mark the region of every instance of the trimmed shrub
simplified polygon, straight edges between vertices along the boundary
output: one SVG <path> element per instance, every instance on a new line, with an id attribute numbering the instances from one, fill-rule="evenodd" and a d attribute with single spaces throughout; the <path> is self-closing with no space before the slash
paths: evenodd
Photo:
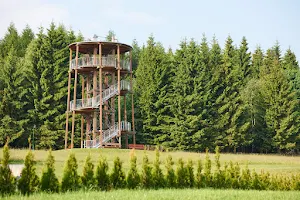
<path id="1" fill-rule="evenodd" d="M 175 172 L 173 168 L 174 161 L 173 163 L 172 159 L 173 158 L 169 155 L 166 160 L 166 174 L 165 178 L 166 182 L 166 187 L 171 188 L 177 187 L 176 186 L 176 177 Z"/>
<path id="2" fill-rule="evenodd" d="M 146 154 L 144 154 L 142 166 L 141 183 L 143 188 L 148 189 L 152 187 L 153 180 L 152 179 L 152 167 L 150 165 L 148 157 Z"/>
<path id="3" fill-rule="evenodd" d="M 187 186 L 191 188 L 194 187 L 195 183 L 195 178 L 194 173 L 193 162 L 192 160 L 188 160 L 188 162 L 186 166 Z"/>
<path id="4" fill-rule="evenodd" d="M 80 187 L 80 178 L 77 171 L 78 167 L 77 161 L 75 156 L 72 152 L 69 156 L 68 160 L 66 161 L 63 173 L 62 183 L 61 188 L 62 192 L 71 191 L 75 191 L 79 189 Z"/>
<path id="5" fill-rule="evenodd" d="M 178 189 L 179 188 L 185 188 L 187 185 L 187 181 L 188 177 L 187 176 L 187 172 L 185 167 L 184 162 L 182 158 L 179 158 L 178 163 L 177 169 L 176 172 L 177 181 L 176 181 Z"/>
<path id="6" fill-rule="evenodd" d="M 82 186 L 86 189 L 90 189 L 94 188 L 95 184 L 94 171 L 94 165 L 91 160 L 91 156 L 89 154 L 86 158 L 85 163 L 83 170 L 83 175 L 82 173 L 81 180 Z"/>
<path id="7" fill-rule="evenodd" d="M 59 190 L 59 183 L 57 178 L 55 174 L 54 162 L 55 162 L 54 158 L 52 154 L 51 149 L 48 154 L 47 160 L 46 160 L 44 168 L 41 179 L 41 189 L 42 191 L 51 192 L 58 192 Z"/>
<path id="8" fill-rule="evenodd" d="M 157 148 L 156 150 L 156 157 L 153 168 L 153 176 L 152 174 L 153 182 L 153 186 L 156 188 L 163 188 L 165 186 L 165 182 L 163 174 L 161 169 L 160 166 L 159 152 Z"/>
<path id="9" fill-rule="evenodd" d="M 10 155 L 8 145 L 6 144 L 3 149 L 3 159 L 1 160 L 0 171 L 0 194 L 1 196 L 10 195 L 14 193 L 16 188 L 15 182 L 15 178 L 12 173 L 12 172 L 9 167 L 9 163 Z"/>
<path id="10" fill-rule="evenodd" d="M 35 165 L 34 156 L 31 151 L 29 151 L 25 158 L 25 165 L 21 173 L 21 177 L 18 182 L 18 188 L 21 193 L 21 194 L 26 195 L 24 194 L 28 195 L 34 192 L 38 191 L 39 182 L 39 178 L 36 174 L 36 170 Z"/>
<path id="11" fill-rule="evenodd" d="M 108 171 L 108 164 L 106 158 L 102 157 L 100 157 L 98 166 L 97 167 L 95 176 L 96 182 L 97 187 L 101 190 L 109 190 L 110 188 L 110 181 Z"/>
<path id="12" fill-rule="evenodd" d="M 116 157 L 114 161 L 114 165 L 112 173 L 110 176 L 110 180 L 113 188 L 118 188 L 116 189 L 123 188 L 125 185 L 125 174 L 122 168 L 122 163 L 119 157 Z"/>
<path id="13" fill-rule="evenodd" d="M 140 183 L 140 175 L 138 174 L 137 167 L 137 158 L 134 153 L 134 149 L 132 149 L 130 156 L 130 169 L 127 176 L 126 182 L 129 189 L 133 189 L 137 188 Z"/>

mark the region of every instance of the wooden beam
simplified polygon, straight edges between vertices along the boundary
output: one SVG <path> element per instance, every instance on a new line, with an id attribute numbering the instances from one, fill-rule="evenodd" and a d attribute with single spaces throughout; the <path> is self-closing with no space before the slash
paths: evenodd
<path id="1" fill-rule="evenodd" d="M 100 43 L 99 46 L 99 66 L 100 64 L 99 69 L 99 86 L 100 98 L 99 115 L 100 134 L 100 146 L 102 146 L 102 136 L 103 132 L 102 121 L 103 114 L 102 109 L 102 47 Z"/>
<path id="2" fill-rule="evenodd" d="M 67 149 L 68 141 L 68 131 L 69 119 L 70 103 L 70 89 L 71 85 L 70 87 L 71 81 L 71 71 L 69 71 L 68 76 L 68 90 L 67 103 L 66 118 L 66 123 L 65 138 L 65 149 Z M 71 52 L 72 52 L 71 48 L 70 51 Z"/>
<path id="3" fill-rule="evenodd" d="M 77 87 L 77 83 L 78 69 L 77 71 L 78 65 L 78 61 L 79 47 L 80 46 L 76 45 L 76 58 L 75 56 L 76 62 L 75 75 L 74 86 L 74 90 L 73 99 L 74 103 L 73 104 L 72 121 L 72 126 L 71 143 L 71 150 L 74 146 L 74 139 L 75 123 L 75 113 L 76 99 Z"/>
<path id="4" fill-rule="evenodd" d="M 121 71 L 120 62 L 120 47 L 118 44 L 117 49 L 117 57 L 118 73 L 118 116 L 119 132 L 119 146 L 121 149 L 121 95 L 120 97 L 121 93 L 121 84 L 120 69 Z"/>
<path id="5" fill-rule="evenodd" d="M 93 97 L 94 99 L 97 95 L 97 71 L 93 71 Z M 95 111 L 93 114 L 93 140 L 97 139 L 96 138 L 97 122 L 97 115 Z"/>
<path id="6" fill-rule="evenodd" d="M 133 83 L 133 79 L 132 81 L 133 77 L 132 64 L 132 51 L 130 51 L 130 86 L 131 94 L 132 110 L 131 108 L 132 116 L 132 131 L 134 132 L 133 137 L 133 142 L 134 146 L 136 144 L 135 129 L 135 125 L 134 110 L 134 98 Z"/>
<path id="7" fill-rule="evenodd" d="M 81 116 L 81 150 L 83 147 L 83 142 L 84 128 L 84 118 L 85 117 Z"/>

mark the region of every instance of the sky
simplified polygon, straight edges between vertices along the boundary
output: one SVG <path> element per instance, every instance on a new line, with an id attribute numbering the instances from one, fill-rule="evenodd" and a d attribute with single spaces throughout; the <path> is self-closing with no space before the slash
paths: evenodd
<path id="1" fill-rule="evenodd" d="M 133 39 L 136 39 L 140 45 L 144 44 L 152 33 L 155 40 L 161 42 L 165 48 L 169 48 L 176 49 L 181 41 L 186 38 L 189 39 L 193 38 L 200 43 L 203 33 L 210 42 L 214 35 L 223 48 L 226 39 L 229 35 L 233 38 L 234 44 L 238 46 L 243 36 L 247 38 L 250 51 L 254 51 L 258 44 L 264 51 L 272 46 L 278 41 L 282 50 L 282 55 L 289 47 L 296 55 L 299 62 L 300 60 L 300 1 L 294 0 L 183 0 L 105 0 L 23 0 L 0 0 L 0 38 L 3 37 L 10 23 L 13 22 L 20 32 L 27 24 L 37 33 L 39 26 L 48 27 L 52 21 L 57 24 L 61 23 L 78 33 L 79 31 L 87 38 L 92 38 L 94 34 L 104 38 L 109 30 L 113 30 L 119 42 L 132 44 Z"/>

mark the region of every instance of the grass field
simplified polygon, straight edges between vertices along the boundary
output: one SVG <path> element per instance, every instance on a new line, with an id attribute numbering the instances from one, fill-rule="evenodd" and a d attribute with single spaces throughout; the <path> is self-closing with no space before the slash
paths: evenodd
<path id="1" fill-rule="evenodd" d="M 251 154 L 221 154 L 221 163 L 232 161 L 235 162 L 239 162 L 242 168 L 247 162 L 250 169 L 254 169 L 259 172 L 262 170 L 272 173 L 291 174 L 300 173 L 300 156 L 265 155 Z M 97 164 L 100 155 L 101 155 L 106 157 L 110 166 L 112 166 L 114 158 L 118 155 L 123 162 L 124 171 L 128 171 L 129 167 L 130 150 L 122 149 L 74 149 L 72 150 L 64 150 L 52 151 L 56 161 L 55 166 L 58 178 L 61 178 L 63 170 L 64 164 L 70 152 L 74 152 L 78 161 L 79 169 L 79 173 L 81 174 L 84 162 L 87 155 L 90 154 L 95 165 Z M 196 162 L 199 159 L 205 160 L 205 153 L 175 152 L 162 152 L 161 157 L 162 165 L 164 165 L 165 158 L 170 154 L 176 162 L 180 158 L 182 158 L 186 161 L 190 158 Z M 37 164 L 37 172 L 39 176 L 42 172 L 43 164 L 47 156 L 47 151 L 41 150 L 35 150 L 34 153 Z M 16 163 L 23 163 L 23 162 L 28 150 L 10 149 L 11 157 L 11 162 Z M 136 150 L 135 153 L 138 157 L 137 164 L 140 169 L 142 162 L 142 158 L 144 154 L 144 150 Z M 146 151 L 151 162 L 155 159 L 155 151 Z M 214 153 L 209 155 L 214 163 Z M 0 160 L 2 157 L 2 149 L 0 149 Z"/>
<path id="2" fill-rule="evenodd" d="M 259 191 L 251 190 L 247 191 L 243 190 L 217 190 L 207 189 L 195 190 L 197 189 L 171 190 L 166 189 L 164 190 L 118 190 L 106 192 L 99 192 L 93 191 L 85 192 L 83 191 L 70 193 L 56 194 L 51 194 L 41 193 L 35 194 L 29 197 L 16 195 L 9 197 L 3 199 L 10 200 L 18 199 L 23 200 L 29 200 L 27 199 L 37 200 L 41 199 L 46 200 L 58 200 L 62 199 L 83 200 L 85 199 L 90 200 L 102 199 L 103 200 L 174 200 L 194 200 L 198 199 L 215 200 L 220 200 L 218 199 L 227 200 L 239 200 L 243 199 L 248 200 L 279 200 L 283 199 L 290 200 L 296 200 L 300 199 L 300 192 L 292 191 Z"/>

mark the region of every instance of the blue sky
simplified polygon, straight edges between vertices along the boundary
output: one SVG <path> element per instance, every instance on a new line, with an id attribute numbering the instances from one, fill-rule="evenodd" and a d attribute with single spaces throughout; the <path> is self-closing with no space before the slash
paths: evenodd
<path id="1" fill-rule="evenodd" d="M 100 36 L 105 36 L 110 29 L 115 32 L 119 41 L 125 43 L 131 44 L 135 37 L 141 46 L 151 34 L 166 47 L 177 48 L 181 40 L 185 38 L 193 38 L 200 42 L 203 32 L 210 41 L 214 34 L 222 47 L 229 34 L 233 38 L 235 45 L 239 45 L 242 37 L 245 35 L 248 41 L 250 50 L 253 51 L 258 44 L 265 50 L 275 44 L 277 39 L 280 44 L 283 52 L 290 47 L 296 54 L 299 61 L 300 59 L 300 1 L 294 0 L 213 0 L 210 1 L 194 0 L 177 1 L 175 0 L 153 0 L 149 1 L 135 0 L 117 0 L 111 1 L 95 0 L 29 0 L 25 1 L 11 0 L 0 0 L 0 37 L 3 36 L 9 23 L 13 21 L 19 30 L 23 29 L 27 23 L 36 32 L 39 26 L 48 26 L 51 21 L 58 23 L 63 23 L 67 28 L 71 28 L 76 32 L 81 31 L 84 36 L 91 39 L 95 33 Z"/>

